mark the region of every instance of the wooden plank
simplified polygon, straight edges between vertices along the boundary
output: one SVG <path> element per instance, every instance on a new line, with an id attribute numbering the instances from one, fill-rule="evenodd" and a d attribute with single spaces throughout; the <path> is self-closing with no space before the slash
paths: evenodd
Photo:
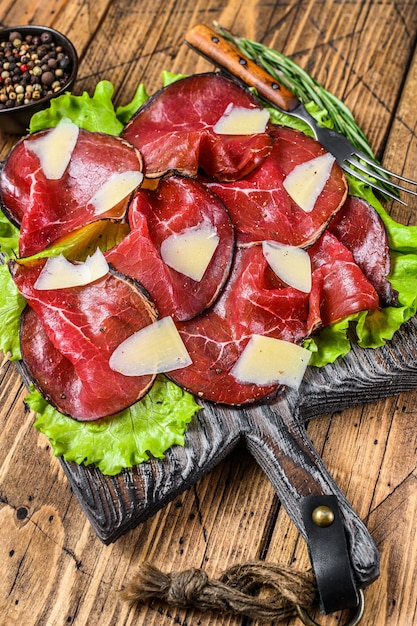
<path id="1" fill-rule="evenodd" d="M 239 447 L 210 473 L 149 520 L 110 546 L 103 546 L 84 517 L 60 467 L 42 436 L 36 434 L 22 406 L 24 391 L 12 365 L 5 366 L 1 385 L 0 494 L 2 584 L 0 592 L 0 609 L 5 624 L 113 625 L 138 624 L 241 624 L 243 620 L 199 614 L 195 611 L 178 611 L 154 605 L 149 608 L 131 610 L 119 600 L 118 589 L 131 578 L 139 562 L 147 558 L 165 570 L 202 565 L 215 576 L 227 565 L 258 557 L 307 568 L 309 564 L 303 541 L 278 501 L 268 480 L 247 452 Z M 81 45 L 83 59 L 77 88 L 92 88 L 98 76 L 123 82 L 115 86 L 117 103 L 125 103 L 142 77 L 152 89 L 159 85 L 160 70 L 195 71 L 210 67 L 180 44 L 184 30 L 192 23 L 217 21 L 241 34 L 273 43 L 294 57 L 351 106 L 381 155 L 386 143 L 385 160 L 412 173 L 415 156 L 413 103 L 416 95 L 415 64 L 411 65 L 399 105 L 402 83 L 398 80 L 408 66 L 416 27 L 415 3 L 329 2 L 287 2 L 274 6 L 265 2 L 194 3 L 182 2 L 153 3 L 150 9 L 127 2 L 110 3 L 99 12 L 99 6 L 69 2 L 56 14 L 57 3 L 40 2 L 30 15 L 26 4 L 0 2 L 3 17 L 12 8 L 25 21 L 44 6 L 46 21 L 58 19 L 64 30 L 69 23 L 73 36 Z M 408 393 L 312 421 L 307 430 L 341 488 L 369 526 L 381 551 L 381 578 L 367 590 L 365 622 L 383 626 L 400 626 L 415 621 L 414 558 L 415 483 L 413 477 L 412 422 L 415 418 L 415 392 Z M 412 201 L 407 212 L 394 205 L 393 214 L 415 220 Z M 13 141 L 1 135 L 3 157 Z M 109 59 L 107 77 L 95 64 Z M 336 623 L 334 618 L 319 618 L 323 625 Z M 120 55 L 126 52 L 127 65 L 120 67 Z M 408 545 L 409 558 L 399 549 Z M 45 553 L 48 557 L 48 577 L 45 573 Z M 385 140 L 393 122 L 393 133 Z"/>

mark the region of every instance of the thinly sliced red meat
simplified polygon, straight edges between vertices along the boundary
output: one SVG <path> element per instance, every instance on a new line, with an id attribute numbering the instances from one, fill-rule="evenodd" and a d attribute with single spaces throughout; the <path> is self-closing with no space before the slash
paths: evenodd
<path id="1" fill-rule="evenodd" d="M 325 232 L 318 242 L 309 250 L 312 266 L 312 290 L 310 294 L 310 307 L 308 327 L 310 333 L 320 328 L 344 319 L 350 315 L 363 310 L 373 310 L 380 306 L 378 295 L 374 288 L 355 261 L 352 254 L 333 234 Z"/>
<path id="2" fill-rule="evenodd" d="M 277 386 L 262 386 L 240 383 L 229 373 L 253 334 L 259 334 L 299 343 L 305 336 L 308 311 L 308 295 L 292 288 L 282 287 L 269 267 L 263 255 L 261 245 L 250 248 L 237 250 L 233 271 L 225 289 L 211 309 L 191 321 L 176 324 L 193 362 L 186 368 L 173 372 L 169 375 L 173 380 L 199 397 L 219 403 L 238 405 L 250 403 L 275 394 L 278 390 Z"/>
<path id="3" fill-rule="evenodd" d="M 385 227 L 376 210 L 363 199 L 349 195 L 342 209 L 329 224 L 329 232 L 333 233 L 352 253 L 355 261 L 375 288 L 383 305 L 387 306 L 397 304 L 397 295 L 387 279 L 391 268 L 388 239 Z"/>
<path id="4" fill-rule="evenodd" d="M 195 177 L 200 167 L 205 171 L 206 175 L 221 180 L 235 180 L 247 174 L 263 161 L 271 149 L 271 138 L 268 133 L 261 133 L 248 136 L 233 136 L 216 134 L 212 129 L 230 104 L 247 108 L 261 108 L 259 102 L 249 91 L 233 80 L 215 73 L 208 73 L 191 76 L 173 83 L 154 94 L 127 125 L 121 135 L 139 149 L 143 155 L 145 172 L 148 177 L 158 177 L 172 171 Z"/>
<path id="5" fill-rule="evenodd" d="M 0 182 L 2 198 L 6 214 L 20 227 L 19 252 L 21 257 L 32 255 L 42 250 L 64 235 L 79 227 L 98 219 L 122 219 L 127 208 L 128 198 L 109 211 L 97 216 L 89 202 L 95 193 L 113 174 L 128 171 L 141 171 L 142 167 L 141 155 L 138 150 L 120 138 L 100 133 L 93 133 L 80 129 L 78 139 L 69 164 L 63 176 L 58 180 L 47 179 L 41 168 L 39 159 L 35 153 L 29 149 L 30 143 L 45 135 L 49 130 L 41 131 L 28 136 L 19 141 L 9 154 L 1 174 Z"/>
<path id="6" fill-rule="evenodd" d="M 112 415 L 130 406 L 144 395 L 153 383 L 154 376 L 127 377 L 112 370 L 109 365 L 110 356 L 117 346 L 134 332 L 156 320 L 156 309 L 139 286 L 133 282 L 110 272 L 102 278 L 85 286 L 43 291 L 36 290 L 34 285 L 45 261 L 41 260 L 27 268 L 12 261 L 9 266 L 16 285 L 31 307 L 22 317 L 21 334 L 21 346 L 23 361 L 31 379 L 47 400 L 61 412 L 81 421 Z"/>
<path id="7" fill-rule="evenodd" d="M 225 183 L 206 181 L 207 186 L 221 198 L 228 209 L 235 227 L 237 243 L 244 245 L 265 240 L 270 240 L 301 247 L 308 247 L 317 240 L 331 219 L 342 207 L 347 195 L 347 182 L 341 169 L 335 162 L 330 176 L 312 211 L 307 213 L 293 201 L 283 186 L 284 179 L 296 166 L 324 154 L 325 150 L 317 141 L 297 131 L 282 127 L 275 127 L 271 132 L 276 140 L 271 153 L 258 168 L 244 178 L 235 182 Z"/>
<path id="8" fill-rule="evenodd" d="M 233 228 L 228 214 L 220 199 L 195 180 L 177 176 L 171 176 L 160 181 L 157 189 L 153 191 L 140 189 L 136 193 L 129 210 L 129 220 L 132 230 L 124 240 L 106 254 L 107 259 L 116 269 L 138 280 L 148 291 L 156 304 L 161 317 L 168 315 L 177 320 L 187 320 L 199 314 L 213 302 L 222 288 L 228 276 L 233 258 L 234 238 Z M 207 268 L 202 279 L 198 282 L 166 265 L 161 257 L 161 244 L 167 237 L 203 225 L 213 226 L 219 239 L 219 243 Z"/>

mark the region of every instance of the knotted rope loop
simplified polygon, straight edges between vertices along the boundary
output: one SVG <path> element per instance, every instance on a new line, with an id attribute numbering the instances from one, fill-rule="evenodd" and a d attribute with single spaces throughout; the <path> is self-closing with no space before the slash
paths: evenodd
<path id="1" fill-rule="evenodd" d="M 180 572 L 164 573 L 149 563 L 143 563 L 136 575 L 122 592 L 122 598 L 131 604 L 145 604 L 153 600 L 182 608 L 193 607 L 203 611 L 217 611 L 272 622 L 289 618 L 297 614 L 296 606 L 300 606 L 307 610 L 312 608 L 316 600 L 316 587 L 313 572 L 300 572 L 288 567 L 256 561 L 233 566 L 222 573 L 218 579 L 210 579 L 203 570 L 194 568 Z"/>
<path id="2" fill-rule="evenodd" d="M 193 568 L 182 572 L 175 572 L 168 577 L 170 580 L 170 585 L 167 591 L 167 602 L 170 604 L 183 607 L 187 607 L 192 605 L 202 596 L 204 589 L 207 585 L 208 581 L 208 577 L 204 570 Z"/>

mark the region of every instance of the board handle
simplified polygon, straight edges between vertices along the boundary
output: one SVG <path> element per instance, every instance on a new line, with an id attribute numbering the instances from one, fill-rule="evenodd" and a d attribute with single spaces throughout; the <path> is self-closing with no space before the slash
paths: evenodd
<path id="1" fill-rule="evenodd" d="M 339 515 L 346 542 L 346 550 L 355 584 L 359 589 L 367 586 L 379 576 L 379 555 L 378 550 L 369 532 L 333 479 L 308 436 L 298 412 L 299 394 L 287 389 L 286 395 L 273 405 L 263 407 L 262 413 L 248 408 L 245 412 L 250 425 L 245 434 L 248 450 L 268 477 L 287 512 L 307 543 L 317 579 L 318 573 L 312 558 L 318 558 L 320 569 L 323 569 L 323 559 L 328 559 L 324 567 L 331 576 L 332 562 L 332 551 L 325 542 L 321 548 L 311 544 L 314 540 L 315 524 L 311 525 L 311 517 L 305 517 L 312 505 L 315 511 L 321 504 L 327 507 L 329 497 L 333 503 L 330 507 L 333 511 L 336 521 Z M 326 610 L 326 605 L 323 612 L 332 612 L 334 604 L 338 600 L 333 597 L 327 601 L 327 608 L 332 604 L 332 610 Z M 332 595 L 331 590 L 319 588 L 320 596 Z M 317 547 L 319 551 L 318 557 L 313 555 Z"/>
<path id="2" fill-rule="evenodd" d="M 240 52 L 235 46 L 208 27 L 202 24 L 198 24 L 188 31 L 185 36 L 185 42 L 193 49 L 208 60 L 244 82 L 247 86 L 255 88 L 260 95 L 279 108 L 284 111 L 292 111 L 299 103 L 298 99 L 289 91 L 287 87 L 274 78 L 258 65 Z"/>

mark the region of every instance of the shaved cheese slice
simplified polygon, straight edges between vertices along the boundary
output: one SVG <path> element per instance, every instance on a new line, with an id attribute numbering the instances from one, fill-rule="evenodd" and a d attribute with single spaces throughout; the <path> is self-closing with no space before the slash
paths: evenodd
<path id="1" fill-rule="evenodd" d="M 110 368 L 126 376 L 137 376 L 162 373 L 185 367 L 193 363 L 171 317 L 167 316 L 145 327 L 132 335 L 119 345 L 112 354 L 109 361 Z"/>
<path id="2" fill-rule="evenodd" d="M 298 165 L 287 175 L 283 182 L 283 186 L 291 197 L 298 205 L 302 209 L 306 212 L 311 212 L 329 177 L 336 158 L 329 153 L 325 154 Z"/>
<path id="3" fill-rule="evenodd" d="M 223 114 L 216 123 L 213 128 L 214 132 L 218 134 L 239 135 L 251 135 L 265 132 L 266 127 L 269 120 L 269 113 L 267 109 L 249 108 L 234 105 L 230 102 Z"/>
<path id="4" fill-rule="evenodd" d="M 307 293 L 311 292 L 312 281 L 311 260 L 309 254 L 304 249 L 271 241 L 262 241 L 263 254 L 265 258 L 273 271 L 284 283 L 301 291 Z"/>
<path id="5" fill-rule="evenodd" d="M 95 215 L 100 215 L 107 212 L 118 204 L 128 196 L 137 187 L 143 182 L 143 173 L 133 170 L 112 174 L 109 178 L 96 192 L 89 201 L 87 205 L 93 205 Z"/>
<path id="6" fill-rule="evenodd" d="M 175 233 L 164 240 L 161 245 L 161 256 L 163 261 L 170 267 L 196 281 L 200 281 L 204 274 L 219 243 L 219 237 L 216 230 L 212 224 L 203 224 L 198 226 L 192 227 L 185 229 L 179 233 Z"/>
<path id="7" fill-rule="evenodd" d="M 241 383 L 249 383 L 261 385 L 282 384 L 298 390 L 312 353 L 308 350 L 291 342 L 261 335 L 253 335 L 231 370 L 231 374 Z"/>
<path id="8" fill-rule="evenodd" d="M 42 290 L 61 289 L 70 287 L 81 286 L 88 284 L 98 279 L 107 274 L 109 268 L 106 259 L 98 247 L 96 251 L 92 256 L 87 257 L 86 262 L 72 263 L 65 258 L 63 254 L 53 257 L 48 258 L 34 285 L 35 289 Z"/>
<path id="9" fill-rule="evenodd" d="M 63 175 L 68 166 L 79 135 L 79 128 L 70 119 L 64 118 L 59 121 L 56 127 L 50 130 L 39 139 L 31 140 L 26 142 L 27 148 L 38 156 L 41 166 L 46 178 L 56 180 L 60 179 Z"/>

